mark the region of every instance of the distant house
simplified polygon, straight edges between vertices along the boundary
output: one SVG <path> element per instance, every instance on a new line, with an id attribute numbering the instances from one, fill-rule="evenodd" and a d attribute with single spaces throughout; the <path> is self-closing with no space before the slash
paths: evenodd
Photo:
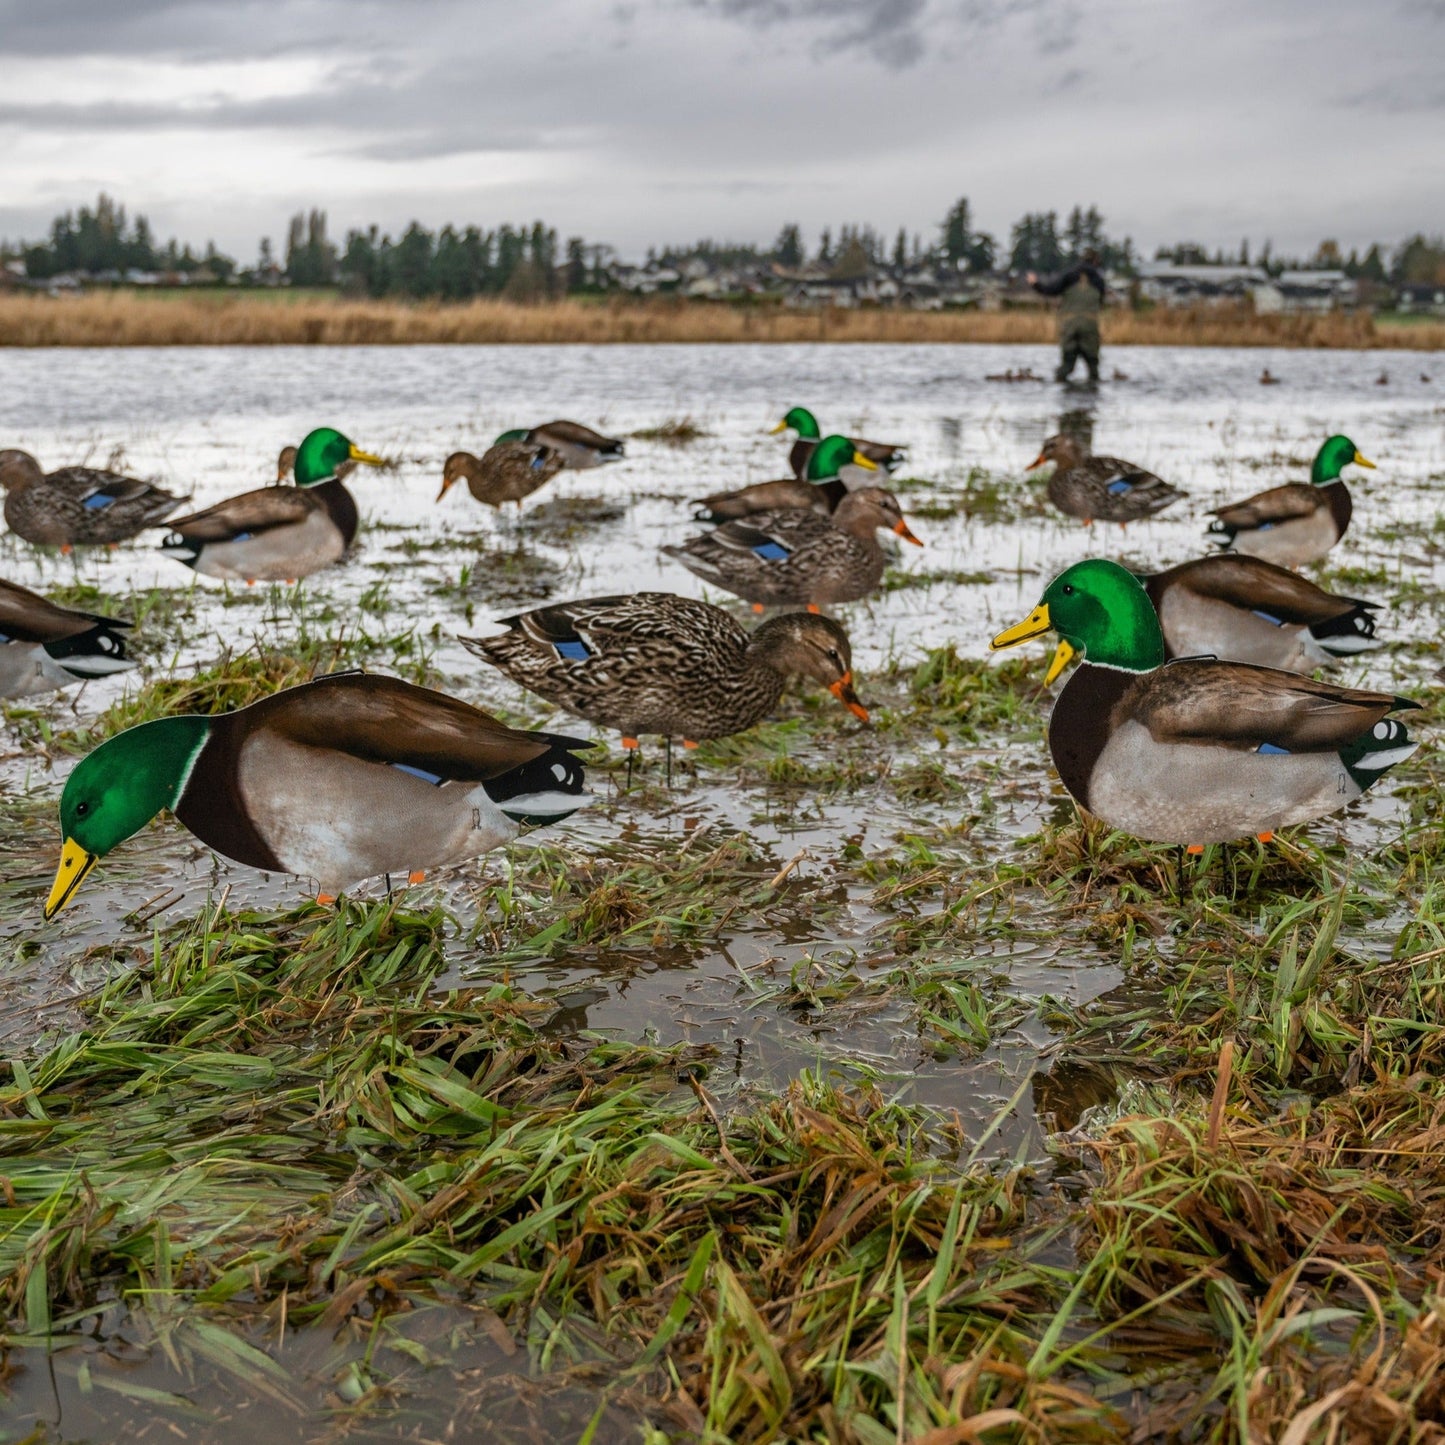
<path id="1" fill-rule="evenodd" d="M 1405 283 L 1396 288 L 1394 302 L 1397 311 L 1408 314 L 1445 315 L 1445 283 Z"/>
<path id="2" fill-rule="evenodd" d="M 1279 310 L 1289 313 L 1312 312 L 1326 312 L 1354 307 L 1358 300 L 1358 283 L 1340 270 L 1299 270 L 1283 272 L 1273 279 L 1273 287 L 1280 295 Z M 1257 292 L 1255 299 L 1257 310 L 1265 310 Z"/>
<path id="3" fill-rule="evenodd" d="M 1253 299 L 1257 289 L 1272 286 L 1268 273 L 1259 267 L 1218 265 L 1186 265 L 1156 262 L 1142 264 L 1139 269 L 1139 294 L 1145 299 L 1167 306 L 1219 305 Z M 1263 309 L 1283 309 L 1266 296 Z"/>

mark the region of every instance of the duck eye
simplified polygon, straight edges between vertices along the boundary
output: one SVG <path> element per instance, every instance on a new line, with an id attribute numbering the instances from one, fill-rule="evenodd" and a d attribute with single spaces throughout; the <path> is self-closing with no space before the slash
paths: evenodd
<path id="1" fill-rule="evenodd" d="M 1071 585 L 1065 585 L 1063 589 L 1064 594 L 1068 595 L 1072 595 L 1076 589 Z"/>
<path id="2" fill-rule="evenodd" d="M 87 801 L 81 801 L 75 809 L 77 816 L 82 816 L 90 811 L 91 804 Z"/>

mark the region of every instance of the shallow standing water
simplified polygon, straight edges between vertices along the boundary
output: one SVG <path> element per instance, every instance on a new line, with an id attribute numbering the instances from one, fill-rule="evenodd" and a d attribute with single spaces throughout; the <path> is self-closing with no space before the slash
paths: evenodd
<path id="1" fill-rule="evenodd" d="M 1433 518 L 1445 455 L 1445 377 L 1430 354 L 1112 348 L 1103 387 L 991 383 L 987 375 L 1025 364 L 1047 374 L 1051 348 L 799 345 L 62 350 L 0 353 L 0 439 L 54 465 L 108 459 L 205 503 L 270 480 L 278 447 L 327 422 L 400 466 L 352 479 L 364 519 L 360 550 L 343 565 L 303 583 L 308 600 L 331 600 L 343 626 L 420 633 L 448 691 L 536 721 L 550 714 L 454 642 L 494 617 L 540 601 L 642 587 L 706 595 L 703 585 L 657 549 L 692 532 L 688 497 L 785 473 L 786 443 L 767 431 L 789 405 L 807 404 L 828 428 L 911 445 L 903 499 L 927 548 L 897 559 L 914 584 L 843 610 L 865 699 L 871 674 L 945 644 L 981 657 L 991 635 L 1032 606 L 1049 576 L 1091 550 L 1157 566 L 1200 554 L 1207 508 L 1294 476 L 1327 432 L 1345 430 L 1381 467 L 1355 484 L 1356 523 L 1331 565 L 1399 567 L 1399 550 L 1370 538 L 1374 525 Z M 867 964 L 882 915 L 869 888 L 844 881 L 835 911 L 779 924 L 743 914 L 703 944 L 651 946 L 644 940 L 578 956 L 519 961 L 521 982 L 558 1000 L 552 1029 L 718 1044 L 737 1085 L 777 1084 L 807 1065 L 868 1069 L 904 1093 L 981 1120 L 999 1109 L 1035 1065 L 1049 1034 L 1029 1011 L 979 1052 L 938 1058 L 905 1003 L 854 1010 L 803 1006 L 792 983 Z M 41 928 L 37 911 L 54 862 L 50 819 L 28 816 L 16 830 L 0 943 L 8 1000 L 0 1025 L 14 1048 L 64 1020 L 56 1003 L 95 984 L 95 970 L 76 964 L 80 944 L 148 935 L 147 899 L 165 916 L 182 916 L 224 886 L 234 907 L 296 897 L 298 884 L 227 867 L 169 822 L 132 843 L 89 885 L 62 925 Z M 766 784 L 719 770 L 681 773 L 672 793 L 621 796 L 604 780 L 602 804 L 536 839 L 602 849 L 621 837 L 641 856 L 694 833 L 710 846 L 740 829 L 799 880 L 828 870 L 844 839 L 857 856 L 888 858 L 921 826 L 944 828 L 963 801 L 905 803 L 877 788 L 775 800 Z M 159 556 L 149 541 L 72 560 L 41 554 L 7 536 L 0 541 L 2 575 L 31 586 L 93 582 L 123 617 L 131 588 L 194 589 L 192 617 L 146 674 L 162 675 L 294 635 L 297 612 L 260 587 L 248 599 Z M 1067 427 L 1092 434 L 1094 448 L 1152 468 L 1191 494 L 1163 518 L 1121 533 L 1042 514 L 1002 521 L 971 515 L 956 500 L 980 471 L 1018 481 L 1045 434 Z M 688 416 L 708 434 L 688 447 L 631 439 L 624 465 L 562 476 L 529 502 L 521 524 L 476 505 L 461 487 L 436 504 L 442 458 L 458 446 L 480 451 L 500 430 L 567 415 L 622 435 Z M 1087 1000 L 1119 983 L 1117 962 L 1047 927 L 1000 936 L 992 966 L 1020 996 Z M 1027 786 L 1000 789 L 974 837 L 981 848 L 1004 849 L 1061 807 L 1036 745 L 1001 759 Z M 12 744 L 0 762 L 0 783 L 9 797 L 53 795 L 61 776 Z M 137 673 L 39 704 L 60 726 L 99 711 L 141 676 Z M 458 908 L 482 908 L 509 865 L 499 854 L 443 884 Z M 1386 800 L 1340 824 L 1364 843 L 1391 819 Z M 1409 686 L 1386 650 L 1347 676 Z M 486 971 L 485 955 L 458 950 L 456 982 Z M 1029 1134 L 1027 1105 L 1004 1139 Z M 1266 365 L 1282 384 L 1258 384 Z"/>
<path id="2" fill-rule="evenodd" d="M 38 911 L 54 865 L 53 799 L 66 767 L 25 740 L 96 715 L 140 680 L 185 672 L 251 646 L 282 648 L 303 628 L 416 634 L 449 692 L 536 723 L 553 715 L 464 652 L 454 637 L 541 600 L 647 586 L 701 595 L 702 585 L 656 549 L 691 532 L 689 496 L 782 474 L 787 446 L 766 431 L 790 404 L 808 404 L 828 427 L 911 445 L 901 495 L 927 548 L 898 558 L 899 586 L 845 610 L 863 697 L 884 702 L 876 729 L 855 733 L 826 698 L 812 711 L 790 696 L 771 756 L 705 751 L 663 789 L 655 744 L 633 793 L 599 770 L 597 807 L 437 883 L 465 925 L 480 926 L 536 848 L 559 848 L 573 869 L 601 859 L 677 871 L 741 842 L 756 853 L 742 887 L 792 869 L 762 904 L 729 911 L 693 936 L 643 926 L 586 949 L 514 948 L 503 964 L 464 931 L 453 949 L 451 983 L 484 978 L 497 967 L 556 1005 L 547 1032 L 714 1044 L 716 1093 L 776 1088 L 805 1066 L 871 1077 L 889 1092 L 960 1113 L 971 1135 L 1008 1105 L 996 1146 L 1036 1154 L 1050 1116 L 1071 1123 L 1088 1090 L 1050 1069 L 1047 996 L 1076 1004 L 1120 987 L 1121 959 L 1087 938 L 1083 920 L 1047 911 L 984 928 L 966 946 L 908 951 L 898 932 L 941 912 L 949 895 L 1047 821 L 1068 816 L 1037 739 L 928 740 L 886 726 L 887 707 L 903 707 L 906 668 L 940 645 L 980 658 L 996 630 L 1027 612 L 1053 573 L 1092 550 L 1157 567 L 1200 553 L 1205 511 L 1216 502 L 1299 476 L 1325 433 L 1345 430 L 1381 469 L 1354 480 L 1356 522 L 1330 562 L 1365 597 L 1376 580 L 1439 584 L 1441 550 L 1430 535 L 1445 474 L 1445 380 L 1431 355 L 1112 349 L 1105 362 L 1128 376 L 1098 389 L 985 380 L 1009 367 L 1051 368 L 1050 349 L 921 346 L 614 347 L 0 351 L 0 445 L 26 447 L 48 465 L 109 459 L 206 503 L 270 480 L 278 447 L 327 422 L 400 466 L 353 481 L 365 521 L 359 551 L 344 565 L 307 580 L 297 594 L 200 582 L 145 543 L 64 560 L 0 536 L 0 575 L 37 587 L 92 583 L 123 617 L 131 590 L 162 587 L 188 598 L 181 626 L 149 642 L 144 673 L 13 708 L 0 753 L 6 863 L 0 894 L 0 1039 L 14 1052 L 84 1018 L 77 1002 L 114 963 L 89 945 L 144 946 L 155 920 L 187 917 L 224 890 L 232 907 L 296 900 L 301 884 L 228 867 L 166 820 L 113 856 L 59 925 L 41 926 Z M 521 525 L 481 509 L 459 490 L 435 504 L 444 455 L 551 416 L 569 416 L 624 434 L 688 415 L 709 434 L 684 449 L 635 438 L 624 466 L 560 477 L 529 503 Z M 161 1360 L 133 1360 L 107 1343 L 117 1364 L 75 1349 L 15 1377 L 9 1407 L 17 1420 L 48 1421 L 56 1439 L 175 1430 L 143 1390 L 177 1388 Z M 1021 471 L 1046 434 L 1067 427 L 1187 489 L 1190 499 L 1147 526 L 1086 532 L 1036 506 Z M 417 1429 L 440 1428 L 457 1397 L 513 1369 L 484 1330 L 442 1308 L 407 1318 L 419 1337 L 448 1336 L 458 1374 L 419 1381 Z M 947 977 L 980 982 L 989 998 L 1013 1000 L 973 1042 L 942 1036 L 905 989 L 844 986 L 931 967 L 937 955 Z M 826 790 L 786 785 L 789 760 L 823 761 L 846 745 L 898 770 L 939 765 L 956 786 L 914 794 L 865 775 Z M 1401 806 L 1386 787 L 1366 805 L 1309 831 L 1366 850 L 1396 832 Z M 312 1334 L 287 1347 L 287 1364 L 325 1390 L 360 1346 Z M 1340 675 L 1419 694 L 1433 665 L 1385 648 Z M 235 1425 L 276 1429 L 263 1400 L 230 1397 L 222 1375 L 188 1391 L 237 1410 Z M 588 1396 L 548 1404 L 551 1437 L 578 1435 L 594 1407 Z M 1024 504 L 976 509 L 967 499 L 982 480 Z M 1383 639 L 1410 633 L 1409 607 L 1386 615 Z M 624 1421 L 595 1438 L 633 1438 Z M 1258 385 L 1265 364 L 1283 384 Z"/>

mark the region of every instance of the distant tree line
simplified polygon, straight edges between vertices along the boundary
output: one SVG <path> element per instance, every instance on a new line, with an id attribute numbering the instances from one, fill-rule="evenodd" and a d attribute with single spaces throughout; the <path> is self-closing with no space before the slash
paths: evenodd
<path id="1" fill-rule="evenodd" d="M 131 271 L 191 273 L 207 268 L 215 279 L 225 282 L 235 270 L 234 262 L 208 242 L 203 253 L 197 255 L 189 244 L 182 246 L 173 238 L 162 245 L 156 241 L 146 217 L 138 214 L 129 225 L 125 209 L 102 192 L 93 211 L 84 205 L 75 213 L 67 211 L 52 222 L 48 241 L 22 246 L 19 253 L 29 276 L 44 279 L 67 272 L 85 272 L 93 275 Z"/>
<path id="2" fill-rule="evenodd" d="M 1335 239 L 1325 239 L 1308 258 L 1288 258 L 1276 255 L 1267 240 L 1254 257 L 1247 239 L 1233 253 L 1217 247 L 1214 252 L 1189 241 L 1157 248 L 1155 259 L 1181 265 L 1254 265 L 1275 276 L 1286 270 L 1315 269 L 1337 269 L 1353 279 L 1380 284 L 1445 284 L 1445 237 L 1430 238 L 1418 233 L 1390 252 L 1380 243 L 1373 243 L 1362 255 L 1357 247 L 1346 254 Z"/>
<path id="3" fill-rule="evenodd" d="M 526 225 L 424 227 L 414 220 L 397 240 L 373 227 L 349 230 L 340 248 L 329 239 L 326 213 L 318 208 L 290 218 L 284 256 L 276 258 L 269 237 L 261 241 L 255 265 L 243 267 L 208 243 L 201 253 L 172 239 L 161 246 L 141 214 L 128 221 L 125 208 L 102 193 L 94 207 L 57 216 L 46 241 L 0 249 L 0 256 L 20 256 L 30 277 L 44 279 L 71 272 L 124 279 L 128 273 L 179 273 L 193 279 L 340 288 L 349 294 L 457 300 L 489 295 L 530 302 L 567 294 L 606 291 L 613 283 L 614 249 L 573 236 L 559 246 L 558 232 L 539 220 Z M 1134 275 L 1140 262 L 1131 239 L 1110 237 L 1098 207 L 1073 207 L 1062 222 L 1055 210 L 1027 213 L 1012 226 L 1005 251 L 991 234 L 975 228 L 968 197 L 958 198 L 929 239 L 900 227 L 891 238 L 866 223 L 823 227 L 810 254 L 798 222 L 785 222 L 770 246 L 708 240 L 648 250 L 647 263 L 676 267 L 697 259 L 712 266 L 820 270 L 834 279 L 850 281 L 890 267 L 899 276 L 917 268 L 941 267 L 958 271 L 1057 271 L 1093 250 L 1107 269 Z M 1266 240 L 1253 261 L 1247 239 L 1233 253 L 1186 241 L 1156 249 L 1155 258 L 1181 264 L 1253 264 L 1274 273 L 1293 268 L 1334 268 L 1371 282 L 1445 284 L 1445 239 L 1419 234 L 1390 251 L 1379 243 L 1345 255 L 1335 240 L 1325 240 L 1307 260 L 1276 257 Z"/>

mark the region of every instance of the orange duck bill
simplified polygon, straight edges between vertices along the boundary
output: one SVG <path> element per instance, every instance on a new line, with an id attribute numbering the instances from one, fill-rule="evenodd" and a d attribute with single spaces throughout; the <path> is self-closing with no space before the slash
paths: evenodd
<path id="1" fill-rule="evenodd" d="M 910 530 L 905 520 L 900 518 L 892 530 L 904 540 L 920 547 L 924 546 L 923 542 Z"/>
<path id="2" fill-rule="evenodd" d="M 852 684 L 852 674 L 850 669 L 840 678 L 828 686 L 828 690 L 851 712 L 863 722 L 869 722 L 869 712 L 857 696 Z"/>

